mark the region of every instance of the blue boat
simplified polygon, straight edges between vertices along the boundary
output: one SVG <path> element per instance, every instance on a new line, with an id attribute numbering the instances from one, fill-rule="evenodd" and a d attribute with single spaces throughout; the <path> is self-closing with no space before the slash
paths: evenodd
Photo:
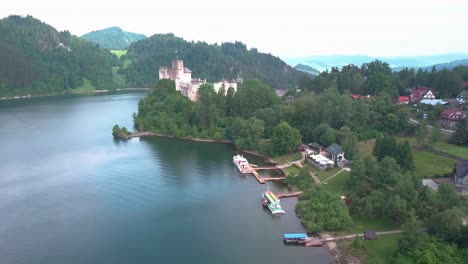
<path id="1" fill-rule="evenodd" d="M 288 234 L 284 234 L 283 237 L 284 241 L 287 242 L 305 243 L 311 239 L 311 237 L 308 237 L 306 233 L 292 233 Z"/>

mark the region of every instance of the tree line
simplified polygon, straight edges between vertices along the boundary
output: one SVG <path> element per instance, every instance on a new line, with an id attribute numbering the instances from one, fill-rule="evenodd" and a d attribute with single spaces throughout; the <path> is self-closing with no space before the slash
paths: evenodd
<path id="1" fill-rule="evenodd" d="M 23 17 L 19 16 L 10 16 L 0 20 L 0 95 L 10 95 L 30 93 L 35 94 L 42 94 L 58 92 L 79 87 L 83 84 L 83 78 L 88 79 L 96 88 L 106 88 L 115 87 L 113 83 L 112 67 L 117 66 L 121 63 L 116 56 L 94 44 L 82 40 L 66 31 L 59 32 L 52 27 L 30 16 Z"/>
<path id="2" fill-rule="evenodd" d="M 468 82 L 468 66 L 457 66 L 451 70 L 443 69 L 438 71 L 434 68 L 430 71 L 420 69 L 404 68 L 399 71 L 393 71 L 389 65 L 390 64 L 377 60 L 371 62 L 362 64 L 361 67 L 352 64 L 344 66 L 340 69 L 334 66 L 330 71 L 326 70 L 313 79 L 303 78 L 299 82 L 300 89 L 320 93 L 329 88 L 335 88 L 342 93 L 347 90 L 354 94 L 369 95 L 376 95 L 381 93 L 385 93 L 394 99 L 399 95 L 409 95 L 411 91 L 407 88 L 418 86 L 424 86 L 432 88 L 438 96 L 443 98 L 454 97 L 464 89 L 464 82 Z"/>

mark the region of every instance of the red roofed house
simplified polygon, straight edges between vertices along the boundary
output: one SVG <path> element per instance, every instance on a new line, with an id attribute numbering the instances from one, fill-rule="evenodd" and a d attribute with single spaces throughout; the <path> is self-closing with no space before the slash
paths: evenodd
<path id="1" fill-rule="evenodd" d="M 436 98 L 434 92 L 429 88 L 424 86 L 420 86 L 418 87 L 412 88 L 410 98 L 411 98 L 411 102 L 419 102 L 424 99 L 434 99 Z"/>
<path id="2" fill-rule="evenodd" d="M 445 129 L 447 129 L 454 130 L 459 122 L 467 116 L 462 112 L 455 109 L 446 109 L 440 114 L 440 118 L 441 126 Z"/>
<path id="3" fill-rule="evenodd" d="M 364 96 L 366 95 L 352 94 L 351 93 L 351 97 L 354 99 L 359 99 L 359 98 L 363 99 L 370 98 L 370 95 Z"/>
<path id="4" fill-rule="evenodd" d="M 410 100 L 410 98 L 406 96 L 399 96 L 398 99 L 397 104 L 400 105 L 404 104 L 408 104 Z"/>

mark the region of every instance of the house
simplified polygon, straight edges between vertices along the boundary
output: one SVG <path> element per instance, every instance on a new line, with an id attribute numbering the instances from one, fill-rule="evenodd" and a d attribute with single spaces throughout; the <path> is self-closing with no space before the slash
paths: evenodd
<path id="1" fill-rule="evenodd" d="M 333 144 L 326 148 L 325 150 L 327 157 L 334 161 L 335 160 L 339 161 L 344 160 L 344 153 L 341 146 L 335 143 L 333 143 Z"/>
<path id="2" fill-rule="evenodd" d="M 315 142 L 311 143 L 310 142 L 309 147 L 312 151 L 313 149 L 314 154 L 319 154 L 324 150 L 322 146 L 319 144 Z"/>
<path id="3" fill-rule="evenodd" d="M 454 178 L 455 186 L 458 192 L 462 194 L 468 194 L 468 159 L 465 160 L 460 162 L 459 162 L 455 165 L 454 172 Z"/>
<path id="4" fill-rule="evenodd" d="M 440 121 L 442 128 L 452 130 L 454 130 L 459 122 L 466 117 L 466 114 L 458 110 L 454 109 L 445 109 L 440 115 Z"/>
<path id="5" fill-rule="evenodd" d="M 372 230 L 365 230 L 363 236 L 364 239 L 367 240 L 374 240 L 378 239 L 378 235 L 377 235 L 376 231 Z"/>
<path id="6" fill-rule="evenodd" d="M 275 92 L 278 97 L 283 97 L 287 92 L 287 90 L 285 89 L 275 89 Z"/>
<path id="7" fill-rule="evenodd" d="M 420 86 L 411 89 L 411 93 L 410 98 L 411 102 L 416 103 L 417 103 L 424 99 L 436 99 L 434 92 L 429 88 L 424 86 Z"/>
<path id="8" fill-rule="evenodd" d="M 370 95 L 365 95 L 367 96 L 363 95 L 355 94 L 351 94 L 351 97 L 356 100 L 360 98 L 362 99 L 366 99 L 370 98 Z"/>
<path id="9" fill-rule="evenodd" d="M 457 95 L 456 100 L 460 103 L 462 104 L 468 102 L 468 90 L 464 90 L 462 91 Z"/>
<path id="10" fill-rule="evenodd" d="M 406 96 L 399 96 L 397 101 L 397 105 L 405 105 L 409 104 L 410 100 L 410 98 Z"/>

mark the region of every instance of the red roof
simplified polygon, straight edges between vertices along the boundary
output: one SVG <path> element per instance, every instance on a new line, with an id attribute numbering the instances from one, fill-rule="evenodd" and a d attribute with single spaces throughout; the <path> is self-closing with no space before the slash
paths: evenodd
<path id="1" fill-rule="evenodd" d="M 440 114 L 441 118 L 446 119 L 453 121 L 457 121 L 464 118 L 466 115 L 463 113 L 455 109 L 446 109 Z"/>
<path id="2" fill-rule="evenodd" d="M 410 102 L 408 101 L 410 100 L 409 97 L 405 96 L 399 96 L 398 101 L 398 103 L 406 102 Z"/>

